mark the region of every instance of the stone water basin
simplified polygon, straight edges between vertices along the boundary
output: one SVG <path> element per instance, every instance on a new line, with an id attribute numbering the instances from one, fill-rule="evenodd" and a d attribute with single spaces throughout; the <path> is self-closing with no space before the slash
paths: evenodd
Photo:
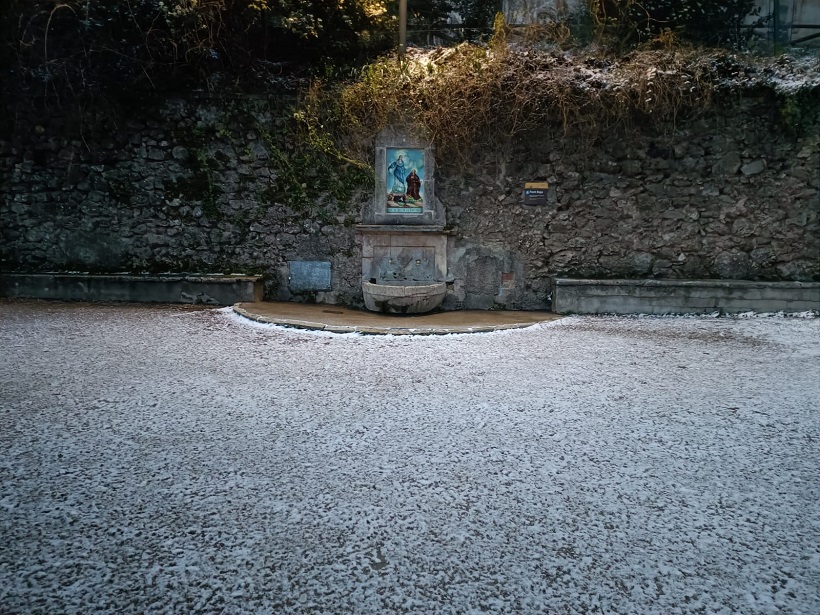
<path id="1" fill-rule="evenodd" d="M 366 282 L 362 284 L 365 305 L 368 310 L 376 312 L 399 314 L 420 314 L 432 311 L 440 306 L 446 294 L 447 288 L 445 282 L 438 282 L 395 280 L 397 281 Z"/>

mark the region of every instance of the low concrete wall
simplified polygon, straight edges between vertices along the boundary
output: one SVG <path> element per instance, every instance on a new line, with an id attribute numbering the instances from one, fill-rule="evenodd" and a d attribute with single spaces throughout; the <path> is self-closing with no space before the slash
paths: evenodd
<path id="1" fill-rule="evenodd" d="M 599 280 L 555 279 L 553 293 L 553 311 L 560 313 L 668 314 L 687 313 L 708 313 L 719 311 L 724 313 L 757 312 L 800 312 L 820 309 L 820 283 L 802 282 L 765 282 L 721 280 Z"/>
<path id="2" fill-rule="evenodd" d="M 182 303 L 195 303 L 217 305 L 231 305 L 238 302 L 262 301 L 263 288 L 261 276 L 204 275 L 200 276 L 172 275 L 104 275 L 76 274 L 0 274 L 0 296 L 10 297 L 65 300 Z"/>

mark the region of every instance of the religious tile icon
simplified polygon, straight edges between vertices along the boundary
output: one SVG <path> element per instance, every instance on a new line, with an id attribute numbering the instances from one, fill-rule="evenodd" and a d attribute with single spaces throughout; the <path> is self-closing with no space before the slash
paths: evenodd
<path id="1" fill-rule="evenodd" d="M 386 214 L 422 214 L 424 207 L 424 149 L 387 148 L 386 161 L 387 165 L 386 174 L 387 198 Z"/>

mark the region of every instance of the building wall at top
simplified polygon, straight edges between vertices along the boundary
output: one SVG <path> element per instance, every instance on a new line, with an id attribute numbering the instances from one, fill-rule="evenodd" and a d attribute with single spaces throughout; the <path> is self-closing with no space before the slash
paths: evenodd
<path id="1" fill-rule="evenodd" d="M 770 16 L 778 8 L 781 27 L 788 28 L 786 39 L 790 41 L 802 39 L 813 34 L 820 33 L 820 29 L 798 28 L 791 29 L 791 24 L 820 25 L 820 0 L 756 0 L 760 15 L 751 17 L 747 20 L 750 25 L 761 17 Z M 503 0 L 503 11 L 509 24 L 534 24 L 547 22 L 577 11 L 583 7 L 585 0 Z M 807 46 L 820 46 L 820 37 L 800 44 Z M 762 36 L 767 34 L 771 37 L 771 32 L 762 29 L 757 32 Z M 768 25 L 770 30 L 773 24 L 769 20 Z"/>
<path id="2" fill-rule="evenodd" d="M 573 12 L 581 8 L 584 0 L 504 0 L 502 8 L 508 24 L 530 24 L 543 23 Z"/>
<path id="3" fill-rule="evenodd" d="M 789 29 L 783 37 L 789 41 L 796 41 L 815 34 L 820 34 L 820 28 L 793 28 L 792 25 L 820 25 L 820 0 L 758 0 L 757 5 L 760 10 L 760 16 L 765 17 L 773 14 L 777 7 L 779 17 L 780 27 Z M 803 42 L 799 44 L 807 46 L 820 46 L 820 37 Z M 771 29 L 771 20 L 769 24 Z"/>

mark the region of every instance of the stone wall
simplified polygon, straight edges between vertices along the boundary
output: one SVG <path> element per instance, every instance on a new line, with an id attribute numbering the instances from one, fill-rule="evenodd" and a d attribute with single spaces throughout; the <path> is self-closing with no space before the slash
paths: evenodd
<path id="1" fill-rule="evenodd" d="M 285 96 L 266 98 L 214 99 L 207 97 L 144 103 L 136 114 L 102 117 L 95 125 L 77 126 L 70 114 L 64 115 L 52 109 L 38 114 L 22 102 L 16 110 L 16 127 L 10 139 L 0 141 L 0 163 L 3 199 L 0 203 L 0 268 L 8 271 L 159 272 L 257 273 L 265 275 L 266 298 L 293 299 L 288 286 L 288 260 L 324 260 L 333 262 L 332 292 L 300 294 L 301 299 L 354 304 L 360 300 L 360 252 L 353 229 L 360 206 L 355 199 L 340 203 L 329 194 L 317 194 L 310 203 L 296 203 L 282 198 L 281 162 L 273 159 L 287 147 L 277 132 L 294 100 Z"/>
<path id="2" fill-rule="evenodd" d="M 552 277 L 612 278 L 703 278 L 807 281 L 820 279 L 820 128 L 813 124 L 798 138 L 776 128 L 770 99 L 744 100 L 733 107 L 707 112 L 699 119 L 661 130 L 638 126 L 593 140 L 546 132 L 532 136 L 506 153 L 492 152 L 459 172 L 441 168 L 437 194 L 447 207 L 447 220 L 454 234 L 449 271 L 457 278 L 447 307 L 535 306 L 542 303 Z M 523 206 L 522 190 L 526 181 L 549 181 L 548 206 Z"/>
<path id="3" fill-rule="evenodd" d="M 445 309 L 508 307 L 530 309 L 549 307 L 553 277 L 618 278 L 713 278 L 759 280 L 820 280 L 820 128 L 812 124 L 797 138 L 777 129 L 769 98 L 743 100 L 673 127 L 635 126 L 594 138 L 546 129 L 506 148 L 495 144 L 463 167 L 437 159 L 437 196 L 446 213 L 450 286 Z M 286 114 L 287 98 L 245 98 L 231 101 L 193 98 L 141 105 L 139 115 L 102 120 L 84 128 L 52 110 L 42 114 L 22 102 L 14 112 L 15 130 L 0 142 L 0 268 L 7 271 L 173 272 L 256 273 L 266 277 L 265 297 L 361 305 L 361 238 L 354 229 L 373 194 L 367 189 L 343 197 L 315 190 L 307 204 L 288 199 L 281 155 L 288 146 L 274 129 Z M 331 292 L 293 293 L 288 286 L 288 261 L 331 261 Z M 522 189 L 527 181 L 550 182 L 546 206 L 523 206 Z M 323 179 L 308 169 L 304 190 Z"/>

